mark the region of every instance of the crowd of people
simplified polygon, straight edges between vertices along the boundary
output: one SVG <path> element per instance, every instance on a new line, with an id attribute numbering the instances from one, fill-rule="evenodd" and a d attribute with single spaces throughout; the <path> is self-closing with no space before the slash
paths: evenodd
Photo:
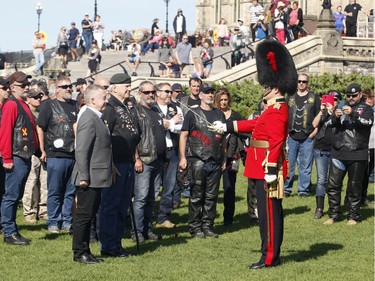
<path id="1" fill-rule="evenodd" d="M 115 74 L 111 78 L 97 77 L 92 85 L 82 78 L 73 83 L 67 76 L 59 76 L 56 81 L 36 80 L 21 72 L 15 72 L 8 77 L 1 77 L 0 99 L 1 109 L 0 146 L 2 165 L 0 182 L 1 190 L 1 230 L 6 244 L 27 245 L 31 242 L 19 233 L 16 221 L 17 206 L 22 198 L 24 218 L 28 224 L 45 219 L 49 233 L 70 232 L 73 236 L 74 261 L 85 263 L 104 262 L 91 254 L 89 244 L 100 240 L 101 256 L 126 257 L 131 255 L 121 244 L 126 229 L 131 232 L 132 239 L 137 242 L 163 239 L 152 228 L 174 228 L 178 222 L 171 222 L 171 212 L 180 206 L 182 193 L 186 187 L 189 191 L 189 233 L 196 238 L 219 238 L 214 229 L 220 181 L 222 176 L 224 192 L 224 225 L 230 227 L 234 221 L 236 180 L 241 159 L 246 158 L 244 175 L 249 178 L 248 206 L 250 218 L 259 221 L 262 243 L 262 256 L 260 261 L 251 265 L 253 269 L 278 265 L 283 232 L 282 198 L 291 196 L 295 166 L 299 166 L 298 197 L 306 197 L 312 193 L 311 173 L 314 158 L 317 168 L 316 203 L 315 219 L 320 219 L 324 214 L 325 193 L 328 197 L 328 219 L 323 224 L 330 225 L 340 221 L 343 178 L 348 174 L 345 203 L 349 210 L 347 224 L 354 225 L 361 221 L 360 206 L 368 204 L 367 193 L 369 178 L 374 166 L 374 148 L 369 139 L 374 137 L 374 94 L 369 90 L 362 90 L 359 84 L 351 83 L 345 91 L 346 103 L 341 93 L 332 90 L 321 98 L 309 90 L 309 77 L 304 73 L 297 75 L 290 55 L 283 45 L 273 40 L 265 40 L 256 56 L 260 83 L 264 86 L 263 99 L 258 112 L 246 120 L 231 108 L 231 93 L 225 88 L 218 89 L 196 77 L 190 78 L 188 96 L 180 84 L 141 82 L 137 94 L 131 95 L 131 77 L 126 73 Z M 132 204 L 134 223 L 128 226 L 125 220 Z M 290 174 L 284 185 L 287 174 L 287 158 L 290 165 Z M 265 243 L 270 234 L 275 243 Z M 159 195 L 161 200 L 158 209 L 155 202 Z M 273 55 L 277 68 L 268 59 Z M 277 73 L 275 69 L 282 69 L 285 74 Z M 274 227 L 268 228 L 271 220 Z"/>
<path id="2" fill-rule="evenodd" d="M 240 161 L 244 160 L 244 174 L 248 179 L 248 206 L 250 218 L 258 221 L 262 242 L 262 254 L 259 261 L 250 265 L 251 270 L 280 265 L 280 253 L 283 237 L 283 219 L 282 199 L 292 195 L 295 166 L 299 168 L 297 189 L 299 198 L 309 196 L 312 191 L 311 173 L 314 159 L 317 172 L 315 219 L 323 218 L 326 193 L 328 198 L 328 219 L 323 224 L 332 225 L 341 219 L 341 194 L 344 177 L 349 175 L 344 203 L 348 208 L 347 225 L 354 225 L 361 221 L 360 206 L 368 204 L 367 192 L 370 175 L 374 168 L 374 94 L 355 82 L 347 86 L 345 95 L 333 89 L 321 98 L 309 90 L 309 75 L 304 73 L 297 74 L 292 58 L 284 45 L 286 40 L 275 25 L 276 37 L 280 40 L 263 40 L 256 55 L 259 82 L 264 88 L 258 112 L 247 119 L 231 109 L 231 93 L 225 88 L 215 89 L 210 83 L 202 82 L 201 78 L 209 75 L 213 62 L 212 42 L 208 39 L 202 40 L 202 47 L 194 75 L 184 72 L 193 59 L 183 11 L 179 10 L 174 23 L 177 42 L 162 35 L 154 19 L 150 38 L 161 37 L 161 42 L 149 40 L 142 46 L 138 40 L 129 41 L 127 63 L 132 72 L 130 77 L 126 72 L 113 75 L 110 79 L 96 75 L 93 85 L 80 77 L 73 84 L 70 78 L 62 75 L 55 80 L 35 79 L 18 70 L 8 77 L 0 77 L 0 149 L 2 165 L 0 172 L 1 230 L 5 244 L 28 245 L 31 241 L 19 234 L 16 218 L 18 204 L 22 199 L 25 222 L 31 223 L 45 219 L 49 233 L 71 232 L 72 236 L 73 261 L 90 264 L 101 263 L 103 259 L 93 256 L 89 244 L 99 241 L 101 256 L 125 258 L 131 255 L 121 244 L 125 231 L 129 231 L 134 242 L 141 243 L 147 240 L 157 241 L 162 239 L 153 228 L 174 228 L 178 222 L 171 222 L 171 212 L 180 206 L 182 194 L 188 194 L 189 234 L 196 239 L 220 237 L 214 229 L 220 182 L 223 178 L 224 200 L 224 225 L 229 227 L 234 223 L 236 182 Z M 131 76 L 135 76 L 143 52 L 158 48 L 161 74 L 166 77 L 190 76 L 188 94 L 180 84 L 141 82 L 135 96 L 131 95 Z M 101 30 L 105 27 L 98 15 L 93 23 L 85 14 L 82 36 L 86 41 L 89 74 L 94 76 L 99 66 L 102 35 L 94 33 L 94 39 L 88 34 L 91 29 Z M 58 40 L 59 55 L 64 56 L 68 49 L 76 49 L 79 33 L 61 29 Z M 252 40 L 256 40 L 259 33 L 266 33 L 262 7 L 253 0 L 255 19 L 252 26 Z M 229 44 L 237 51 L 243 46 L 244 22 L 241 18 Z M 294 1 L 290 18 L 298 27 L 301 21 L 298 6 Z M 38 32 L 34 42 L 36 56 L 45 48 Z M 283 5 L 277 3 L 278 21 L 283 21 Z M 222 27 L 218 42 L 225 45 L 226 28 Z M 130 207 L 133 211 L 133 224 L 127 225 L 126 220 Z M 241 56 L 234 54 L 235 63 L 241 62 Z M 171 50 L 172 43 L 177 43 L 175 52 Z M 160 195 L 159 207 L 155 202 Z M 289 176 L 287 162 L 291 165 Z M 39 75 L 38 65 L 34 72 Z"/>

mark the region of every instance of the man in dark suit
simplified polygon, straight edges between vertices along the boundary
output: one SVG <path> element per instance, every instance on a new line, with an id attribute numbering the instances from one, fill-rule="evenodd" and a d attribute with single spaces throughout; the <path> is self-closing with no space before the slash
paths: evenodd
<path id="1" fill-rule="evenodd" d="M 92 264 L 102 262 L 103 260 L 95 258 L 91 253 L 89 246 L 91 221 L 93 217 L 97 212 L 99 205 L 101 192 L 101 188 L 111 187 L 112 181 L 112 161 L 111 138 L 108 129 L 102 120 L 101 116 L 106 104 L 106 92 L 101 86 L 95 85 L 90 85 L 86 90 L 84 96 L 87 110 L 82 113 L 77 126 L 75 155 L 77 160 L 72 175 L 72 180 L 76 187 L 77 205 L 76 213 L 73 223 L 73 243 L 74 261 L 88 264 Z"/>

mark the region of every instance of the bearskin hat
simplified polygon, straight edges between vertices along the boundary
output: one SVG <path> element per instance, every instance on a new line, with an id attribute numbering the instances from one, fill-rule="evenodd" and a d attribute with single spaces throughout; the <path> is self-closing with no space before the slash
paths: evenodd
<path id="1" fill-rule="evenodd" d="M 284 94 L 294 94 L 296 90 L 298 81 L 298 76 L 293 59 L 286 47 L 276 40 L 272 39 L 266 39 L 257 45 L 255 54 L 258 76 L 258 80 L 261 85 L 279 89 Z"/>

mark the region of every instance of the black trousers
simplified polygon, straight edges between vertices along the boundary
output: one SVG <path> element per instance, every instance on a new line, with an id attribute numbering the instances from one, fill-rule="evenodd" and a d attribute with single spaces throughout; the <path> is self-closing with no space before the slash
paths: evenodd
<path id="1" fill-rule="evenodd" d="M 341 213 L 340 208 L 342 187 L 344 178 L 347 172 L 348 174 L 347 193 L 349 211 L 348 218 L 356 221 L 360 221 L 360 211 L 362 192 L 362 182 L 367 162 L 366 160 L 360 161 L 341 161 L 337 162 L 337 159 L 331 159 L 329 170 L 329 175 L 327 187 L 327 191 L 329 207 L 328 212 L 329 217 L 335 221 L 339 220 Z"/>
<path id="2" fill-rule="evenodd" d="M 74 257 L 78 258 L 79 257 L 86 253 L 91 254 L 89 246 L 91 222 L 98 210 L 100 202 L 101 188 L 92 188 L 88 187 L 84 188 L 80 187 L 76 187 L 76 196 L 77 204 L 75 216 L 73 220 L 73 247 Z"/>
<path id="3" fill-rule="evenodd" d="M 189 164 L 191 164 L 192 178 L 193 185 L 191 186 L 189 204 L 189 221 L 190 233 L 204 229 L 212 229 L 216 213 L 216 208 L 220 182 L 221 173 L 219 164 L 213 161 L 205 162 L 197 159 L 191 160 L 189 158 Z"/>
<path id="4" fill-rule="evenodd" d="M 346 21 L 346 36 L 351 37 L 357 37 L 357 26 L 356 22 L 348 21 Z"/>
<path id="5" fill-rule="evenodd" d="M 369 160 L 367 164 L 367 169 L 366 167 L 365 172 L 362 183 L 362 194 L 361 203 L 364 203 L 367 198 L 368 189 L 369 181 L 369 177 L 374 169 L 374 148 L 370 148 L 372 149 L 369 149 Z"/>
<path id="6" fill-rule="evenodd" d="M 268 197 L 268 193 L 265 189 L 265 180 L 254 179 L 255 185 L 258 208 L 258 213 L 259 225 L 261 240 L 261 257 L 260 262 L 269 265 L 277 266 L 280 262 L 280 251 L 283 239 L 284 223 L 282 203 L 282 199 L 270 198 Z"/>
<path id="7" fill-rule="evenodd" d="M 226 168 L 223 174 L 223 178 L 224 200 L 224 212 L 223 210 L 224 224 L 227 225 L 232 224 L 235 211 L 235 188 L 237 173 L 230 170 L 230 167 L 231 161 L 227 161 L 226 166 Z"/>

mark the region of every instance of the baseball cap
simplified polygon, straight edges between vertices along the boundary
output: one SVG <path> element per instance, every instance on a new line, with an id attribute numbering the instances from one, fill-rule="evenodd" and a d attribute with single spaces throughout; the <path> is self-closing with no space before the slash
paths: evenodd
<path id="1" fill-rule="evenodd" d="M 2 76 L 0 76 L 0 85 L 8 88 L 9 86 L 9 81 L 6 77 Z"/>
<path id="2" fill-rule="evenodd" d="M 361 86 L 359 84 L 355 83 L 351 83 L 346 89 L 345 93 L 348 95 L 352 95 L 357 93 L 361 91 Z"/>
<path id="3" fill-rule="evenodd" d="M 40 89 L 36 88 L 31 88 L 28 93 L 29 95 L 29 97 L 35 97 L 39 95 L 44 95 Z"/>
<path id="4" fill-rule="evenodd" d="M 239 18 L 238 21 L 244 22 L 244 19 L 243 18 Z"/>
<path id="5" fill-rule="evenodd" d="M 126 73 L 118 73 L 113 75 L 110 80 L 110 84 L 131 84 L 131 77 Z"/>
<path id="6" fill-rule="evenodd" d="M 72 84 L 75 85 L 87 85 L 87 84 L 86 80 L 82 78 L 78 78 L 75 83 L 74 81 Z"/>
<path id="7" fill-rule="evenodd" d="M 10 77 L 9 78 L 9 83 L 10 85 L 14 83 L 15 82 L 21 83 L 26 82 L 28 82 L 28 79 L 33 77 L 31 75 L 27 75 L 23 72 L 19 71 L 12 73 Z"/>
<path id="8" fill-rule="evenodd" d="M 283 2 L 281 0 L 279 3 L 278 1 L 277 8 L 282 7 L 284 7 L 285 6 Z"/>
<path id="9" fill-rule="evenodd" d="M 215 91 L 215 89 L 212 84 L 208 83 L 203 83 L 200 87 L 200 91 L 202 92 Z"/>
<path id="10" fill-rule="evenodd" d="M 86 11 L 84 15 L 86 16 L 89 16 L 89 13 L 87 12 Z"/>
<path id="11" fill-rule="evenodd" d="M 183 91 L 182 85 L 178 83 L 175 83 L 171 86 L 172 90 L 173 91 Z"/>

